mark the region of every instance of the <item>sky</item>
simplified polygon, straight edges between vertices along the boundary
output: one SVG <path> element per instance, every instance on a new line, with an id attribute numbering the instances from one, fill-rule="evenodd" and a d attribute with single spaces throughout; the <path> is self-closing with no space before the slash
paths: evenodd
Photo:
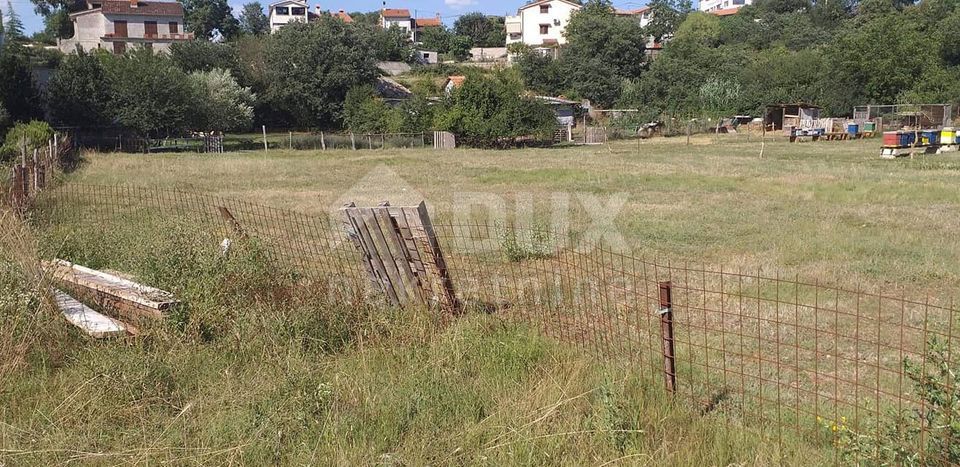
<path id="1" fill-rule="evenodd" d="M 439 12 L 447 25 L 452 25 L 458 16 L 467 13 L 477 11 L 493 15 L 516 14 L 516 9 L 527 1 L 525 0 L 419 0 L 393 1 L 387 0 L 387 8 L 405 8 L 420 17 L 433 17 Z M 369 11 L 379 10 L 382 6 L 382 0 L 308 0 L 311 9 L 319 3 L 324 10 Z M 12 0 L 12 7 L 23 20 L 27 35 L 43 29 L 42 18 L 35 14 L 30 0 Z M 646 3 L 646 0 L 620 0 L 613 3 L 619 8 L 638 8 Z M 230 5 L 234 7 L 235 15 L 243 4 L 254 0 L 229 0 Z M 0 0 L 0 10 L 7 16 L 7 0 Z M 265 5 L 273 0 L 259 0 Z"/>

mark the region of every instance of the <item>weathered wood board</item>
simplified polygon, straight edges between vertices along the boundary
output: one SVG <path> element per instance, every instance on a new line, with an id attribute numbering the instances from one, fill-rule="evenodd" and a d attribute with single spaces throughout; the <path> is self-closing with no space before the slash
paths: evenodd
<path id="1" fill-rule="evenodd" d="M 58 259 L 51 262 L 42 262 L 42 268 L 47 274 L 82 301 L 94 305 L 105 313 L 124 321 L 138 324 L 162 318 L 181 303 L 170 293 L 156 288 L 147 286 L 116 276 Z"/>
<path id="2" fill-rule="evenodd" d="M 131 328 L 124 324 L 108 317 L 83 304 L 66 293 L 58 289 L 50 289 L 56 305 L 64 316 L 66 320 L 92 337 L 100 339 L 125 336 L 131 333 Z"/>
<path id="3" fill-rule="evenodd" d="M 460 308 L 445 260 L 428 214 L 425 202 L 415 207 L 393 207 L 385 203 L 377 207 L 363 208 L 350 204 L 342 209 L 344 229 L 362 255 L 364 266 L 375 290 L 381 291 L 391 303 L 400 306 L 416 303 L 439 307 L 445 311 L 459 312 Z"/>

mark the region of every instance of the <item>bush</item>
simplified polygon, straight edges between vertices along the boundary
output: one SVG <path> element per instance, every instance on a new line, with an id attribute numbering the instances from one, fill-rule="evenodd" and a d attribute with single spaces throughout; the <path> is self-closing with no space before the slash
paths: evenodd
<path id="1" fill-rule="evenodd" d="M 510 79 L 506 74 L 501 73 L 494 77 L 473 76 L 466 80 L 463 86 L 455 91 L 443 109 L 439 110 L 436 121 L 438 127 L 456 134 L 459 140 L 470 146 L 505 148 L 527 143 L 544 141 L 550 139 L 557 125 L 554 115 L 549 107 L 533 98 L 524 96 L 522 87 L 518 81 Z"/>
<path id="2" fill-rule="evenodd" d="M 204 131 L 215 131 L 222 132 L 249 129 L 252 123 L 253 115 L 253 107 L 256 97 L 249 88 L 241 87 L 228 70 L 214 69 L 210 71 L 199 71 L 189 74 L 188 79 L 193 93 L 196 97 L 194 129 Z"/>
<path id="3" fill-rule="evenodd" d="M 0 149 L 0 160 L 8 160 L 15 157 L 20 154 L 22 150 L 32 151 L 33 148 L 37 148 L 46 147 L 47 143 L 53 136 L 54 132 L 50 125 L 45 122 L 39 121 L 32 121 L 28 123 L 18 123 L 8 131 L 4 140 L 4 144 Z"/>

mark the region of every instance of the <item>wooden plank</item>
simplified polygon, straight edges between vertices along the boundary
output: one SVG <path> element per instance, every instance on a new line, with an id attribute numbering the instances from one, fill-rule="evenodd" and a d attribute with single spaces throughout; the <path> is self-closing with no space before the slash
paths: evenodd
<path id="1" fill-rule="evenodd" d="M 405 291 L 411 300 L 422 301 L 420 286 L 411 266 L 406 246 L 400 237 L 396 223 L 390 215 L 386 206 L 374 210 L 379 224 L 394 261 L 404 286 Z"/>
<path id="2" fill-rule="evenodd" d="M 375 249 L 389 281 L 388 283 L 397 299 L 399 304 L 404 306 L 408 301 L 408 296 L 395 261 L 378 223 L 374 209 L 368 208 L 361 208 L 360 212 L 369 233 Z"/>
<path id="3" fill-rule="evenodd" d="M 369 256 L 364 248 L 362 239 L 349 213 L 343 208 L 341 217 L 343 226 L 344 233 L 350 238 L 354 245 L 361 254 L 363 266 L 367 273 L 374 290 L 378 290 L 382 291 L 382 285 L 374 269 Z M 343 207 L 345 208 L 354 208 L 355 204 L 351 203 Z"/>
<path id="4" fill-rule="evenodd" d="M 426 277 L 426 272 L 423 263 L 422 256 L 418 248 L 409 224 L 402 208 L 397 208 L 389 207 L 389 216 L 395 221 L 398 228 L 398 233 L 404 244 L 412 270 L 418 279 L 420 289 L 430 295 L 432 295 L 429 278 Z"/>
<path id="5" fill-rule="evenodd" d="M 104 315 L 83 304 L 66 293 L 58 289 L 51 289 L 55 303 L 67 321 L 79 328 L 92 337 L 100 339 L 125 336 L 129 334 L 128 326 Z"/>
<path id="6" fill-rule="evenodd" d="M 404 210 L 408 222 L 415 239 L 422 254 L 426 271 L 433 285 L 435 298 L 443 309 L 453 312 L 459 312 L 460 308 L 445 260 L 428 214 L 425 203 L 421 202 L 417 207 Z"/>
<path id="7" fill-rule="evenodd" d="M 398 298 L 390 283 L 386 270 L 373 242 L 370 232 L 361 215 L 360 208 L 350 207 L 343 209 L 344 214 L 357 235 L 361 251 L 371 266 L 372 277 L 375 278 L 380 290 L 384 292 L 392 303 L 396 304 L 400 303 Z"/>
<path id="8" fill-rule="evenodd" d="M 171 293 L 108 274 L 58 259 L 51 262 L 41 262 L 44 271 L 86 302 L 94 302 L 105 312 L 112 312 L 125 321 L 137 323 L 164 318 L 166 314 L 180 304 Z"/>

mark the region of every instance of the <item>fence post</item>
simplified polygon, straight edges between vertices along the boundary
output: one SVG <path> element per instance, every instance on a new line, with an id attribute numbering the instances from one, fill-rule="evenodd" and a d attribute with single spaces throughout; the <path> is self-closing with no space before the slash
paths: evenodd
<path id="1" fill-rule="evenodd" d="M 352 131 L 350 134 L 352 150 L 356 150 L 356 146 L 355 135 Z"/>
<path id="2" fill-rule="evenodd" d="M 326 150 L 325 137 L 324 133 L 322 130 L 320 133 L 321 145 L 321 149 L 325 151 Z"/>
<path id="3" fill-rule="evenodd" d="M 268 146 L 266 130 L 265 125 L 262 125 L 262 127 L 263 143 L 265 152 L 268 151 Z"/>
<path id="4" fill-rule="evenodd" d="M 660 317 L 664 370 L 664 374 L 667 392 L 671 395 L 676 394 L 676 380 L 673 325 L 672 292 L 671 294 L 672 285 L 670 281 L 659 282 L 659 312 Z"/>

